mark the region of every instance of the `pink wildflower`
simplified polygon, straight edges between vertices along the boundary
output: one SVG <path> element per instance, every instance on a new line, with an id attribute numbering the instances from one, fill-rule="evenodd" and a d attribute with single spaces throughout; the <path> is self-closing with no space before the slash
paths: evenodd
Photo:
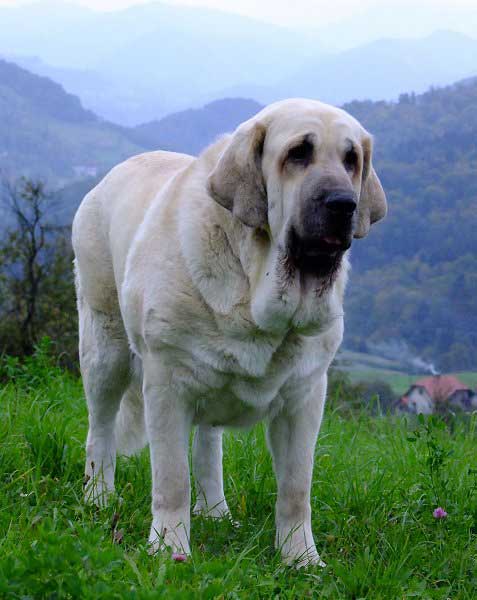
<path id="1" fill-rule="evenodd" d="M 177 562 L 184 562 L 188 559 L 187 558 L 186 554 L 180 553 L 173 553 L 172 556 L 172 560 L 176 561 Z"/>
<path id="2" fill-rule="evenodd" d="M 433 517 L 437 519 L 443 519 L 447 517 L 448 515 L 448 513 L 441 507 L 437 507 L 433 512 Z"/>

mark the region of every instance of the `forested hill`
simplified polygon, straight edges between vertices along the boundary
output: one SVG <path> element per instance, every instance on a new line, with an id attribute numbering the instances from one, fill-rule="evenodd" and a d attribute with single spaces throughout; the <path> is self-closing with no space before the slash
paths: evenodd
<path id="1" fill-rule="evenodd" d="M 402 95 L 398 103 L 376 102 L 354 102 L 344 107 L 362 122 L 375 136 L 376 166 L 388 196 L 389 214 L 385 221 L 375 227 L 368 239 L 353 244 L 353 274 L 348 294 L 346 344 L 353 349 L 371 349 L 376 342 L 392 343 L 405 340 L 413 351 L 436 363 L 441 368 L 475 368 L 477 364 L 477 78 L 445 88 L 430 91 L 422 95 Z"/>
<path id="2" fill-rule="evenodd" d="M 0 168 L 3 175 L 31 175 L 55 182 L 62 179 L 69 179 L 78 174 L 95 171 L 101 172 L 123 159 L 142 150 L 140 146 L 129 139 L 127 131 L 115 125 L 102 121 L 91 112 L 84 109 L 78 98 L 65 92 L 62 87 L 49 79 L 35 75 L 16 65 L 0 59 Z"/>

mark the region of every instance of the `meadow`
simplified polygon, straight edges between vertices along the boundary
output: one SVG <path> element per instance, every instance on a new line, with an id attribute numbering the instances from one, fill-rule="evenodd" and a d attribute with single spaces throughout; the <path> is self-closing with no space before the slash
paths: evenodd
<path id="1" fill-rule="evenodd" d="M 396 360 L 391 360 L 375 354 L 346 351 L 342 351 L 339 355 L 339 368 L 347 375 L 351 382 L 362 383 L 377 381 L 383 381 L 389 384 L 394 393 L 399 396 L 405 393 L 417 380 L 430 375 L 430 373 L 417 375 L 409 373 L 404 367 L 402 361 Z M 446 372 L 441 374 L 451 374 L 458 378 L 462 383 L 473 389 L 477 388 L 477 371 L 457 371 L 452 373 Z"/>
<path id="2" fill-rule="evenodd" d="M 185 563 L 174 562 L 167 556 L 148 556 L 146 542 L 150 521 L 150 476 L 147 450 L 137 457 L 119 459 L 117 474 L 118 497 L 104 510 L 82 504 L 83 449 L 88 421 L 80 380 L 53 364 L 44 349 L 22 363 L 10 358 L 2 358 L 0 396 L 0 598 L 164 598 L 193 599 L 278 598 L 386 599 L 403 598 L 475 598 L 477 594 L 477 416 L 433 418 L 377 417 L 348 404 L 340 386 L 332 387 L 323 426 L 317 443 L 312 499 L 315 540 L 327 567 L 297 570 L 283 566 L 273 547 L 275 484 L 262 425 L 247 432 L 230 432 L 225 436 L 224 457 L 225 485 L 228 503 L 239 525 L 192 518 L 192 557 Z M 449 516 L 437 520 L 432 512 L 442 506 Z"/>

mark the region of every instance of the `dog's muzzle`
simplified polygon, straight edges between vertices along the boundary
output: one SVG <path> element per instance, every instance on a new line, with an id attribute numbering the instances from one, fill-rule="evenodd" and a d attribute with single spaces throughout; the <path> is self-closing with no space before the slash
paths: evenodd
<path id="1" fill-rule="evenodd" d="M 335 189 L 319 191 L 320 193 L 309 198 L 304 202 L 300 216 L 295 224 L 290 227 L 287 246 L 289 255 L 296 267 L 302 271 L 318 275 L 324 275 L 335 268 L 340 263 L 343 253 L 350 248 L 353 238 L 356 217 L 357 199 L 354 191 Z"/>

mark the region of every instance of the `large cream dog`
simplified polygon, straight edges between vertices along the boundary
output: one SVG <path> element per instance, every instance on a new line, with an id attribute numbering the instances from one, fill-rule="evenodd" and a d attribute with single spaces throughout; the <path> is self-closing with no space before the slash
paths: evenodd
<path id="1" fill-rule="evenodd" d="M 276 507 L 276 542 L 286 562 L 302 564 L 321 563 L 311 532 L 310 489 L 315 445 L 325 402 L 328 368 L 341 341 L 343 330 L 343 300 L 348 268 L 347 251 L 354 237 L 365 237 L 372 223 L 386 215 L 386 198 L 372 165 L 372 139 L 359 123 L 343 111 L 316 101 L 296 99 L 274 103 L 196 157 L 166 152 L 154 152 L 137 156 L 116 167 L 86 196 L 75 217 L 73 229 L 80 328 L 80 362 L 89 411 L 86 469 L 86 496 L 99 503 L 114 489 L 115 452 L 131 453 L 149 442 L 152 468 L 152 526 L 149 540 L 153 551 L 166 547 L 189 554 L 190 504 L 188 444 L 191 427 L 197 425 L 193 447 L 193 468 L 198 494 L 195 511 L 217 518 L 230 513 L 223 493 L 221 427 L 249 426 L 265 418 L 278 488 Z"/>

